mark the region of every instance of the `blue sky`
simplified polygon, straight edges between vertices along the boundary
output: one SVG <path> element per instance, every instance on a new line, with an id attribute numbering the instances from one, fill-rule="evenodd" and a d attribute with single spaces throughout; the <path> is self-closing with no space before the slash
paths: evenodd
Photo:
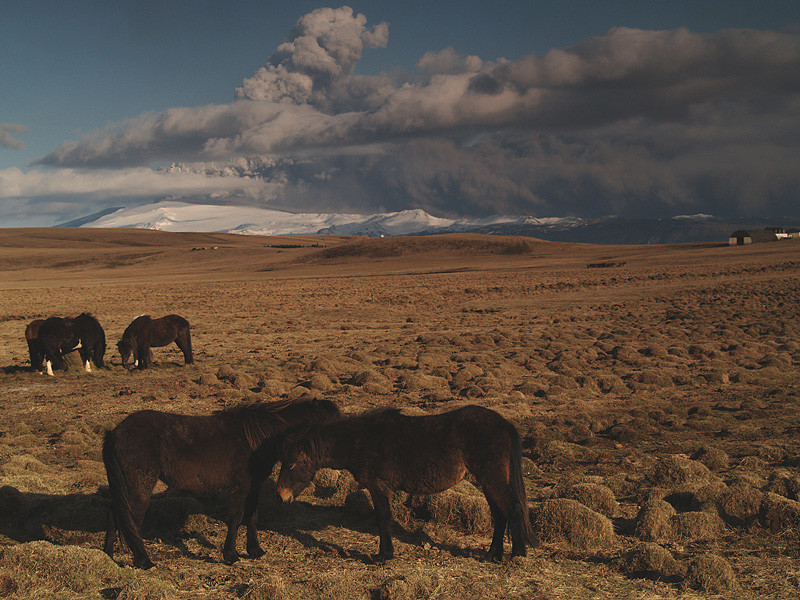
<path id="1" fill-rule="evenodd" d="M 0 10 L 0 225 L 54 224 L 113 206 L 141 204 L 165 198 L 269 206 L 294 210 L 371 211 L 422 208 L 439 216 L 515 213 L 542 216 L 622 214 L 645 216 L 704 213 L 763 216 L 789 214 L 800 198 L 800 155 L 793 134 L 800 133 L 800 7 L 797 2 L 506 1 L 480 2 L 351 2 L 347 6 L 307 2 L 149 0 L 136 2 L 9 0 Z M 333 32 L 323 62 L 311 64 L 300 54 Z"/>

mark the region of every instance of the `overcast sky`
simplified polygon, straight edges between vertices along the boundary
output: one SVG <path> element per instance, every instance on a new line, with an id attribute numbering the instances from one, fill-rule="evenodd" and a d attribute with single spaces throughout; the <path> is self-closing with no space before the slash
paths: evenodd
<path id="1" fill-rule="evenodd" d="M 251 205 L 302 211 L 369 213 L 419 208 L 441 217 L 490 215 L 670 217 L 684 213 L 735 217 L 800 215 L 800 3 L 794 1 L 671 1 L 627 0 L 353 2 L 346 6 L 305 2 L 178 0 L 105 1 L 101 0 L 8 0 L 0 8 L 0 226 L 51 225 L 115 206 L 130 206 L 165 199 Z"/>

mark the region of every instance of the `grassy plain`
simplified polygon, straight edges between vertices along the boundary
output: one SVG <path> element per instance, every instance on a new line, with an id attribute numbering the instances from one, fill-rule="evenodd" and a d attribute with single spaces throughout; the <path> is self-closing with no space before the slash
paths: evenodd
<path id="1" fill-rule="evenodd" d="M 800 243 L 793 241 L 738 247 L 716 244 L 660 246 L 606 246 L 551 243 L 532 239 L 465 235 L 374 239 L 330 236 L 278 238 L 124 230 L 0 229 L 0 597 L 21 598 L 486 598 L 797 598 L 800 593 L 800 405 Z M 223 498 L 196 498 L 158 487 L 143 529 L 156 568 L 146 572 L 131 569 L 128 549 L 119 544 L 116 564 L 100 552 L 105 524 L 106 480 L 100 454 L 103 433 L 132 411 L 148 408 L 201 415 L 254 397 L 266 400 L 304 395 L 333 399 L 348 413 L 385 405 L 432 412 L 471 402 L 495 409 L 516 424 L 524 438 L 525 478 L 531 512 L 544 542 L 524 557 L 492 565 L 479 561 L 490 540 L 483 497 L 467 484 L 435 499 L 401 498 L 395 507 L 397 557 L 383 565 L 370 561 L 378 543 L 367 496 L 344 473 L 322 472 L 312 488 L 292 506 L 279 506 L 269 485 L 263 494 L 258 528 L 266 556 L 226 566 L 221 561 Z M 87 374 L 75 367 L 52 378 L 29 371 L 24 328 L 34 318 L 71 315 L 92 311 L 107 331 L 107 368 Z M 139 373 L 122 368 L 115 345 L 130 320 L 142 314 L 179 313 L 191 322 L 196 365 L 185 367 L 177 347 L 154 348 L 155 368 Z"/>

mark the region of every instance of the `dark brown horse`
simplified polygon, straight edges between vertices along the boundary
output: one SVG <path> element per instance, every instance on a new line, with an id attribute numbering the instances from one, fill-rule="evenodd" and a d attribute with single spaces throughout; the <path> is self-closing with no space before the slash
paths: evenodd
<path id="1" fill-rule="evenodd" d="M 32 370 L 37 371 L 41 371 L 44 367 L 44 351 L 39 336 L 39 330 L 44 321 L 43 319 L 35 319 L 26 326 L 25 333 L 25 337 L 27 342 Z"/>
<path id="2" fill-rule="evenodd" d="M 38 337 L 46 364 L 47 373 L 53 376 L 53 368 L 66 369 L 65 353 L 78 350 L 86 371 L 91 371 L 90 360 L 98 367 L 104 367 L 104 356 L 106 349 L 106 343 L 105 332 L 95 317 L 87 313 L 83 313 L 74 318 L 51 317 L 45 320 L 39 327 Z"/>
<path id="3" fill-rule="evenodd" d="M 468 470 L 476 478 L 488 501 L 494 524 L 494 532 L 487 559 L 502 560 L 504 535 L 508 524 L 512 540 L 512 555 L 526 555 L 526 544 L 536 545 L 538 541 L 530 525 L 526 495 L 521 470 L 521 446 L 519 434 L 514 426 L 494 411 L 479 406 L 469 405 L 446 413 L 422 416 L 406 416 L 395 410 L 376 411 L 314 427 L 300 435 L 288 436 L 283 451 L 283 462 L 276 489 L 284 502 L 290 502 L 307 484 L 320 467 L 349 470 L 358 482 L 369 490 L 374 504 L 380 539 L 378 560 L 390 559 L 394 553 L 390 527 L 392 520 L 390 505 L 393 493 L 398 490 L 413 494 L 429 494 L 441 492 L 457 484 Z"/>
<path id="4" fill-rule="evenodd" d="M 169 486 L 198 494 L 227 491 L 229 498 L 226 538 L 223 549 L 224 562 L 231 564 L 239 558 L 236 548 L 237 531 L 244 518 L 247 528 L 247 552 L 251 558 L 264 554 L 257 539 L 256 514 L 260 489 L 279 457 L 281 435 L 294 426 L 320 424 L 340 417 L 340 411 L 331 401 L 291 401 L 252 403 L 202 416 L 190 416 L 147 410 L 133 413 L 106 434 L 102 451 L 112 499 L 103 551 L 112 556 L 118 527 L 132 552 L 135 566 L 147 569 L 153 565 L 145 549 L 140 529 L 154 487 L 158 478 Z"/>
<path id="5" fill-rule="evenodd" d="M 127 366 L 129 359 L 133 356 L 134 366 L 143 369 L 152 365 L 152 356 L 151 347 L 162 347 L 174 342 L 183 353 L 186 365 L 194 362 L 193 357 L 189 322 L 184 318 L 174 313 L 161 318 L 153 319 L 148 315 L 143 315 L 135 318 L 125 330 L 122 337 L 117 346 L 121 356 L 123 366 Z"/>

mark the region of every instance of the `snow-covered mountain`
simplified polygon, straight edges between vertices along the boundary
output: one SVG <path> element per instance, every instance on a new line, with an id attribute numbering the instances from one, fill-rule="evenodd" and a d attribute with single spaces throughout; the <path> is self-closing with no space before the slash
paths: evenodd
<path id="1" fill-rule="evenodd" d="M 341 213 L 295 213 L 251 207 L 203 205 L 172 201 L 162 202 L 131 208 L 121 208 L 90 221 L 83 219 L 75 223 L 85 227 L 128 228 L 152 229 L 168 231 L 221 232 L 261 235 L 335 234 L 371 236 L 372 237 L 460 231 L 467 231 L 500 224 L 540 224 L 569 223 L 571 219 L 538 219 L 530 217 L 493 217 L 482 219 L 462 219 L 458 220 L 438 218 L 418 209 L 368 215 Z"/>
<path id="2" fill-rule="evenodd" d="M 522 216 L 495 216 L 478 219 L 447 219 L 434 217 L 420 209 L 368 215 L 341 213 L 296 213 L 252 207 L 207 205 L 172 201 L 163 202 L 130 208 L 109 209 L 62 225 L 76 227 L 136 228 L 183 232 L 224 232 L 258 235 L 296 235 L 329 234 L 358 235 L 371 237 L 466 232 L 537 237 L 553 241 L 610 244 L 637 244 L 727 241 L 730 233 L 738 229 L 757 229 L 766 225 L 797 226 L 800 218 L 728 220 L 708 215 L 682 215 L 672 218 L 635 220 L 616 217 L 585 219 L 570 217 L 539 218 Z"/>

